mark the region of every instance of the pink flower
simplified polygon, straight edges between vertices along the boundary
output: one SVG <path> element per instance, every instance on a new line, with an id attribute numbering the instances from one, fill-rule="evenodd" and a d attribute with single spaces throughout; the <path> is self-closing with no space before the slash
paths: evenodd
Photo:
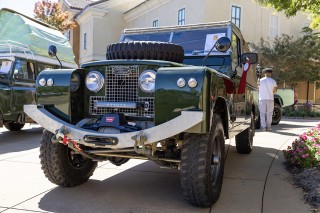
<path id="1" fill-rule="evenodd" d="M 307 136 L 305 135 L 300 135 L 300 138 L 303 140 L 307 140 Z"/>

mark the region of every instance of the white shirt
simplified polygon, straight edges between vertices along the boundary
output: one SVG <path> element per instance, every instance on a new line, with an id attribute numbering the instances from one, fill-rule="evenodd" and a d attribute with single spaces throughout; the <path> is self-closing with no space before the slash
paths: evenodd
<path id="1" fill-rule="evenodd" d="M 264 77 L 260 79 L 259 86 L 259 100 L 274 100 L 273 89 L 278 86 L 275 80 L 269 77 Z"/>

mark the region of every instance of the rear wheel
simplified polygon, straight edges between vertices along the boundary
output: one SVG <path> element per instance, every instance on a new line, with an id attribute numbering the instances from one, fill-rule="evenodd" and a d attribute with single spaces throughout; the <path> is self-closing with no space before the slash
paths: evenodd
<path id="1" fill-rule="evenodd" d="M 26 124 L 22 123 L 18 123 L 13 121 L 10 122 L 3 125 L 9 130 L 12 131 L 17 131 L 21 130 L 24 126 Z"/>
<path id="2" fill-rule="evenodd" d="M 274 103 L 274 109 L 272 119 L 272 125 L 276 125 L 279 124 L 280 120 L 281 122 L 282 114 L 282 110 L 281 106 L 277 103 Z"/>
<path id="3" fill-rule="evenodd" d="M 64 145 L 60 143 L 54 143 L 50 141 L 53 135 L 50 131 L 44 130 L 41 141 L 40 150 L 41 167 L 46 177 L 53 183 L 61 186 L 70 187 L 79 185 L 87 181 L 94 171 L 97 166 L 97 162 L 95 162 L 90 159 L 86 158 L 81 155 L 76 153 L 71 149 Z"/>
<path id="4" fill-rule="evenodd" d="M 255 129 L 260 129 L 261 127 L 261 123 L 260 116 L 259 114 L 255 120 Z"/>
<path id="5" fill-rule="evenodd" d="M 250 127 L 243 131 L 235 137 L 236 143 L 236 148 L 239 153 L 244 154 L 248 154 L 252 151 L 253 141 L 253 137 L 255 133 L 255 122 L 253 116 L 251 116 L 251 120 Z"/>
<path id="6" fill-rule="evenodd" d="M 175 44 L 163 42 L 147 41 L 135 41 L 131 42 L 123 42 L 111 44 L 107 47 L 106 57 L 108 60 L 121 59 L 134 59 L 163 60 L 170 61 L 180 63 L 182 63 L 184 58 L 184 52 L 183 47 Z"/>
<path id="7" fill-rule="evenodd" d="M 184 198 L 191 204 L 196 206 L 205 207 L 210 206 L 217 201 L 220 195 L 223 179 L 225 158 L 225 153 L 224 130 L 219 116 L 215 115 L 213 121 L 211 132 L 207 135 L 193 135 L 185 141 L 182 151 L 181 164 L 181 182 Z"/>

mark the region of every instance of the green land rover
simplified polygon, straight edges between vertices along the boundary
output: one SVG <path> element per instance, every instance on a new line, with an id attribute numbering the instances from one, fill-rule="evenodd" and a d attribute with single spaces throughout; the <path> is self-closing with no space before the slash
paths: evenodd
<path id="1" fill-rule="evenodd" d="M 254 65 L 257 61 L 257 54 L 249 52 L 248 47 L 237 27 L 230 22 L 213 23 L 181 26 L 125 30 L 120 43 L 112 44 L 107 47 L 106 60 L 83 64 L 80 69 L 71 69 L 43 71 L 38 75 L 36 82 L 36 96 L 37 104 L 24 105 L 25 113 L 45 128 L 41 141 L 40 156 L 42 168 L 47 178 L 52 182 L 61 186 L 75 186 L 86 182 L 93 173 L 99 161 L 108 161 L 119 166 L 131 159 L 149 159 L 163 167 L 180 170 L 182 190 L 184 198 L 193 205 L 204 207 L 212 205 L 219 197 L 223 180 L 225 157 L 225 139 L 235 137 L 237 152 L 245 154 L 251 153 L 257 115 L 257 100 L 254 95 L 257 91 L 257 78 Z"/>
<path id="2" fill-rule="evenodd" d="M 4 126 L 11 131 L 15 131 L 19 130 L 27 123 L 34 122 L 23 112 L 23 105 L 35 103 L 35 84 L 36 76 L 43 70 L 56 69 L 61 66 L 70 68 L 76 68 L 77 66 L 74 62 L 72 49 L 67 40 L 57 29 L 16 12 L 9 9 L 1 9 L 0 12 L 0 127 Z M 55 44 L 59 49 L 59 55 L 62 61 L 62 65 L 55 59 L 49 58 L 47 54 L 47 49 L 50 44 Z"/>

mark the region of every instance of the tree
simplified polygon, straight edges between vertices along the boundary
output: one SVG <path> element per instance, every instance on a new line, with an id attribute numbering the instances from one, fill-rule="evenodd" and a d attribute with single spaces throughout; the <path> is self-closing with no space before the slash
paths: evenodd
<path id="1" fill-rule="evenodd" d="M 311 27 L 314 28 L 320 28 L 320 0 L 254 0 L 264 6 L 269 6 L 273 7 L 278 11 L 284 11 L 287 17 L 294 16 L 299 11 L 310 13 L 313 21 L 312 20 Z"/>
<path id="2" fill-rule="evenodd" d="M 58 3 L 47 0 L 43 0 L 35 3 L 34 11 L 35 15 L 35 18 L 43 22 L 55 27 L 60 31 L 62 32 L 75 27 L 76 26 L 75 22 L 70 21 L 68 13 L 62 11 L 60 6 Z"/>
<path id="3" fill-rule="evenodd" d="M 295 38 L 287 35 L 283 35 L 275 39 L 272 45 L 271 45 L 262 38 L 258 44 L 252 44 L 253 48 L 259 53 L 259 62 L 261 67 L 273 67 L 275 80 L 279 83 L 285 83 L 294 89 L 298 82 L 304 81 L 308 83 L 313 82 L 317 82 L 317 87 L 319 87 L 320 75 L 320 33 L 315 33 L 309 28 L 304 28 L 303 34 L 301 37 Z M 307 98 L 308 96 L 308 90 L 307 92 Z"/>

